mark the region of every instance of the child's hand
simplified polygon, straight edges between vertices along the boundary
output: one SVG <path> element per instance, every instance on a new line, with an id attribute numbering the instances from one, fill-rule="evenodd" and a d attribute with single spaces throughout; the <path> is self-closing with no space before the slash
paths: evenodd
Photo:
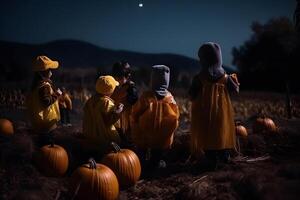
<path id="1" fill-rule="evenodd" d="M 56 92 L 56 93 L 58 96 L 62 95 L 62 91 L 58 88 Z"/>
<path id="2" fill-rule="evenodd" d="M 119 104 L 115 107 L 115 113 L 119 114 L 120 113 L 123 111 L 124 105 L 121 103 Z"/>
<path id="3" fill-rule="evenodd" d="M 238 85 L 240 85 L 240 84 L 238 80 L 237 75 L 234 73 L 230 75 L 233 81 Z"/>

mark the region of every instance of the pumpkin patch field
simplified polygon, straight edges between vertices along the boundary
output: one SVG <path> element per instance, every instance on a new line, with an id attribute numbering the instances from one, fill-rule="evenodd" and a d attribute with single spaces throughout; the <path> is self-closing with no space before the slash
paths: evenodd
<path id="1" fill-rule="evenodd" d="M 82 101 L 73 98 L 74 105 L 71 114 L 72 127 L 58 126 L 52 143 L 41 148 L 35 146 L 37 135 L 28 126 L 24 107 L 22 103 L 14 102 L 9 105 L 1 103 L 0 112 L 0 199 L 37 200 L 99 199 L 127 199 L 131 200 L 140 199 L 181 199 L 185 200 L 194 199 L 299 199 L 300 193 L 300 96 L 292 96 L 292 119 L 287 119 L 285 95 L 277 93 L 249 92 L 243 92 L 238 96 L 233 96 L 232 100 L 235 113 L 237 138 L 237 145 L 235 150 L 230 152 L 231 156 L 230 162 L 218 165 L 215 170 L 207 170 L 203 159 L 204 155 L 197 155 L 197 162 L 195 156 L 190 156 L 190 110 L 191 104 L 186 97 L 174 95 L 180 111 L 180 119 L 179 126 L 175 133 L 173 147 L 162 155 L 167 165 L 149 170 L 144 168 L 133 151 L 114 146 L 114 151 L 105 157 L 100 157 L 91 153 L 88 148 L 88 144 L 82 143 Z M 12 108 L 10 105 L 20 105 Z"/>

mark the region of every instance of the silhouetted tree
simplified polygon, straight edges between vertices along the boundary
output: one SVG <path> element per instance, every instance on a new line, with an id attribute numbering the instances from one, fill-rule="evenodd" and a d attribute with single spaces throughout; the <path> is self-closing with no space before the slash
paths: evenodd
<path id="1" fill-rule="evenodd" d="M 234 47 L 232 52 L 233 56 L 233 64 L 239 68 L 241 83 L 242 81 L 244 87 L 253 89 L 268 90 L 285 91 L 285 86 L 287 81 L 291 83 L 292 88 L 299 91 L 299 87 L 297 83 L 298 76 L 296 68 L 300 64 L 299 43 L 295 29 L 292 22 L 287 18 L 280 18 L 276 19 L 272 19 L 265 24 L 261 24 L 257 22 L 254 22 L 251 27 L 253 32 L 251 38 L 238 48 Z"/>

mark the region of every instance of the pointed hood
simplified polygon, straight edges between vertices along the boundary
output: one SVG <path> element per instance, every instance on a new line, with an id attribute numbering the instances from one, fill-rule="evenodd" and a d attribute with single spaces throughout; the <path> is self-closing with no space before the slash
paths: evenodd
<path id="1" fill-rule="evenodd" d="M 222 57 L 221 50 L 220 46 L 216 43 L 210 42 L 206 42 L 208 43 L 205 43 L 200 47 L 198 52 L 198 56 L 200 60 L 200 63 L 203 69 L 203 70 L 207 70 L 210 75 L 213 79 L 217 79 L 224 75 L 225 73 L 225 71 L 222 66 Z"/>

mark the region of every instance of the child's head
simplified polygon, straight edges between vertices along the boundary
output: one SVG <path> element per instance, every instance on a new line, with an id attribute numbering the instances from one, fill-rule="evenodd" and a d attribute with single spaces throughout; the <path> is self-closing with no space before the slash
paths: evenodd
<path id="1" fill-rule="evenodd" d="M 112 72 L 113 77 L 121 84 L 122 84 L 126 83 L 128 79 L 129 79 L 131 75 L 131 71 L 129 63 L 125 61 L 121 61 L 123 62 L 118 62 L 113 65 Z"/>
<path id="2" fill-rule="evenodd" d="M 109 96 L 113 93 L 115 88 L 119 85 L 118 81 L 117 81 L 111 76 L 107 75 L 105 76 L 101 76 L 97 79 L 96 84 L 96 91 L 101 94 L 104 95 Z"/>
<path id="3" fill-rule="evenodd" d="M 168 92 L 169 83 L 170 77 L 170 68 L 164 65 L 154 65 L 156 66 L 152 66 L 151 77 L 151 88 L 154 92 L 160 96 L 166 96 Z"/>
<path id="4" fill-rule="evenodd" d="M 59 65 L 58 61 L 54 61 L 49 58 L 46 56 L 37 56 L 33 62 L 33 71 L 38 72 L 45 71 L 51 69 L 56 69 L 60 66 Z"/>
<path id="5" fill-rule="evenodd" d="M 46 56 L 37 56 L 33 62 L 33 71 L 45 78 L 51 78 L 52 74 L 51 70 L 53 69 L 57 69 L 59 66 L 59 65 L 58 61 L 54 61 L 52 60 Z"/>
<path id="6" fill-rule="evenodd" d="M 198 52 L 198 56 L 200 60 L 200 65 L 201 63 L 202 67 L 207 68 L 214 66 L 222 66 L 222 59 L 221 50 L 220 46 L 216 43 L 211 42 L 207 42 L 200 47 Z"/>
<path id="7" fill-rule="evenodd" d="M 224 74 L 224 70 L 222 67 L 222 62 L 221 47 L 216 43 L 210 42 L 208 42 L 204 44 L 199 48 L 198 55 L 200 63 L 204 70 L 208 70 L 209 73 L 212 77 L 217 78 L 218 78 Z"/>
<path id="8" fill-rule="evenodd" d="M 52 76 L 52 72 L 49 68 L 48 70 L 38 72 L 40 75 L 41 76 L 44 78 L 46 78 L 50 79 Z"/>

